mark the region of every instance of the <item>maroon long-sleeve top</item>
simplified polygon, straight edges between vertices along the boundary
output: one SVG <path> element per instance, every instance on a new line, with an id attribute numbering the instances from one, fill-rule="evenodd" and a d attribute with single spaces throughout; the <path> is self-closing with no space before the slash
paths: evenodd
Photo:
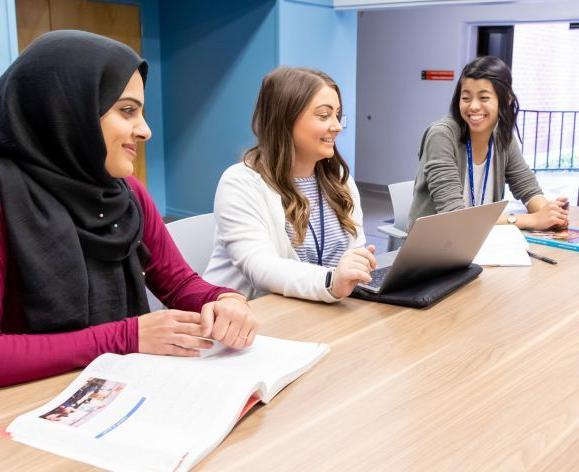
<path id="1" fill-rule="evenodd" d="M 4 386 L 54 375 L 85 366 L 102 353 L 109 352 L 125 354 L 138 351 L 138 318 L 134 317 L 90 327 L 81 330 L 54 334 L 30 334 L 28 329 L 18 288 L 19 284 L 15 263 L 10 257 L 7 245 L 6 224 L 0 204 L 0 386 Z M 147 267 L 145 279 L 148 287 L 167 307 L 199 312 L 203 304 L 214 300 L 221 294 L 232 290 L 209 284 L 188 266 L 170 236 L 151 198 L 137 179 L 130 177 L 125 180 L 134 192 L 143 210 L 144 224 L 143 242 L 151 252 L 151 258 Z"/>

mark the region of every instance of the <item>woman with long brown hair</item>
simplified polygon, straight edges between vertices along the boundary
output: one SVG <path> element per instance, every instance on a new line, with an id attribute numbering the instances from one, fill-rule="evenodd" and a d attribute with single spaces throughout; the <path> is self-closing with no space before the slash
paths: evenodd
<path id="1" fill-rule="evenodd" d="M 217 227 L 215 248 L 204 277 L 214 283 L 223 283 L 253 298 L 269 291 L 287 296 L 332 302 L 349 295 L 360 281 L 368 282 L 375 263 L 373 245 L 366 249 L 359 195 L 346 163 L 336 148 L 335 139 L 341 129 L 341 96 L 337 84 L 325 73 L 308 69 L 282 67 L 273 71 L 264 78 L 252 120 L 252 128 L 258 143 L 245 153 L 241 163 L 231 166 L 222 176 L 215 196 L 215 212 Z"/>

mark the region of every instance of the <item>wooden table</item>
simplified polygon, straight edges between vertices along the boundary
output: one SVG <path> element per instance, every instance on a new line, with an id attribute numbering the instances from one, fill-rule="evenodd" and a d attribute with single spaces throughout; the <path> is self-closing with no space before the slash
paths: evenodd
<path id="1" fill-rule="evenodd" d="M 194 470 L 208 471 L 349 471 L 354 470 L 375 471 L 579 471 L 579 253 L 535 245 L 534 250 L 559 260 L 556 267 L 534 259 L 530 268 L 486 268 L 480 277 L 428 310 L 416 310 L 349 299 L 332 306 L 271 295 L 251 302 L 262 323 L 262 334 L 331 344 L 331 353 L 314 368 L 283 391 L 268 405 L 257 409 L 239 423 L 225 441 Z M 38 406 L 57 394 L 76 374 L 67 375 L 0 390 L 0 426 L 4 427 L 17 415 Z M 0 470 L 41 470 L 78 471 L 95 469 L 0 438 Z"/>

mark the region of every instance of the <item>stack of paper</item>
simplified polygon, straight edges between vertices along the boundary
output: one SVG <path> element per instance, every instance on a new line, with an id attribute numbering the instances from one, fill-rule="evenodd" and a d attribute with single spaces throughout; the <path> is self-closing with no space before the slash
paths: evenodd
<path id="1" fill-rule="evenodd" d="M 495 225 L 480 249 L 473 261 L 476 264 L 488 266 L 530 266 L 531 262 L 527 251 L 529 247 L 528 243 L 519 229 L 513 225 Z"/>

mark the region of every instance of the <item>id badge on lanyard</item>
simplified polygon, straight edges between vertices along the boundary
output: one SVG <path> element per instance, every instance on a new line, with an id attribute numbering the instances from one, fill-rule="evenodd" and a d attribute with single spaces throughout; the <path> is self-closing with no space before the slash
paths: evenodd
<path id="1" fill-rule="evenodd" d="M 471 141 L 469 137 L 466 143 L 468 171 L 470 190 L 470 201 L 472 207 L 476 206 L 474 183 L 474 166 Z M 492 155 L 493 141 L 492 135 L 489 141 L 486 159 L 481 199 L 480 204 L 482 205 L 484 202 Z"/>
<path id="2" fill-rule="evenodd" d="M 321 188 L 318 182 L 318 203 L 320 215 L 320 242 L 318 239 L 311 222 L 308 222 L 308 225 L 314 239 L 317 255 L 317 264 L 321 266 L 323 265 L 322 258 L 323 260 L 323 254 L 325 243 L 324 217 Z"/>

